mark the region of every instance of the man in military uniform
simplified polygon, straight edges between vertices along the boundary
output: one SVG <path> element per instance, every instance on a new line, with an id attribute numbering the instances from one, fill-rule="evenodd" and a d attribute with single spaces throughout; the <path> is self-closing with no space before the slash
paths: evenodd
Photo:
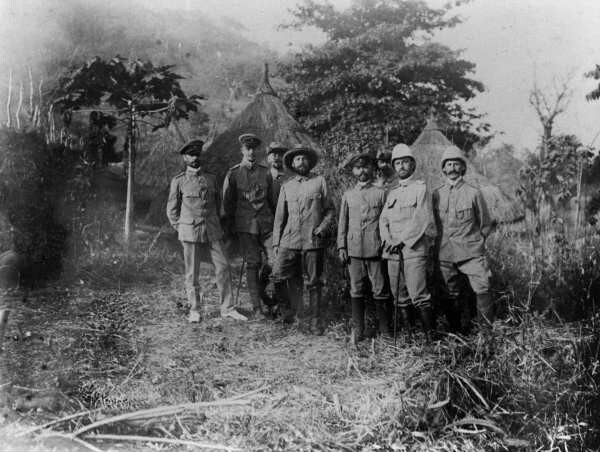
<path id="1" fill-rule="evenodd" d="M 270 166 L 270 173 L 272 181 L 273 206 L 276 207 L 281 187 L 287 177 L 283 163 L 283 157 L 289 148 L 280 142 L 271 142 L 268 147 L 267 156 L 267 160 Z"/>
<path id="2" fill-rule="evenodd" d="M 364 338 L 365 293 L 364 278 L 370 279 L 380 330 L 384 334 L 389 335 L 389 318 L 386 308 L 386 303 L 389 296 L 386 289 L 380 252 L 381 244 L 379 229 L 379 217 L 385 202 L 385 190 L 373 185 L 373 173 L 376 159 L 365 152 L 352 157 L 346 166 L 351 169 L 357 180 L 356 186 L 346 191 L 342 197 L 338 227 L 337 246 L 340 260 L 343 265 L 348 265 L 350 280 L 350 290 L 353 326 L 352 331 L 352 342 L 355 344 Z"/>
<path id="3" fill-rule="evenodd" d="M 377 172 L 374 184 L 377 187 L 383 188 L 387 193 L 397 182 L 397 175 L 395 172 L 391 162 L 392 152 L 385 150 L 379 150 L 376 158 L 377 162 Z"/>
<path id="4" fill-rule="evenodd" d="M 203 301 L 202 291 L 199 282 L 199 273 L 202 253 L 209 253 L 216 272 L 216 281 L 220 296 L 221 317 L 229 317 L 239 320 L 247 319 L 233 308 L 231 269 L 224 253 L 223 234 L 219 218 L 220 196 L 215 176 L 204 172 L 202 154 L 204 142 L 197 139 L 187 143 L 180 148 L 179 152 L 183 157 L 186 164 L 186 170 L 172 179 L 166 212 L 171 225 L 176 229 L 183 247 L 185 268 L 185 284 L 190 310 L 188 319 L 191 323 L 200 321 L 200 311 Z"/>
<path id="5" fill-rule="evenodd" d="M 453 312 L 450 319 L 452 329 L 460 329 L 461 311 L 465 308 L 460 301 L 460 273 L 466 275 L 477 298 L 477 311 L 479 324 L 483 326 L 494 321 L 494 313 L 489 291 L 489 281 L 490 273 L 484 250 L 484 243 L 493 226 L 481 190 L 463 180 L 467 165 L 466 160 L 458 148 L 453 147 L 444 152 L 441 164 L 446 182 L 433 192 L 433 206 L 437 224 L 440 231 L 439 259 L 441 272 L 446 284 L 451 300 Z"/>
<path id="6" fill-rule="evenodd" d="M 248 133 L 240 136 L 239 141 L 241 145 L 242 159 L 241 163 L 231 168 L 226 175 L 223 188 L 223 211 L 224 219 L 229 225 L 233 225 L 233 229 L 237 234 L 241 250 L 246 263 L 246 280 L 252 306 L 252 314 L 255 319 L 264 319 L 261 301 L 261 293 L 265 291 L 259 276 L 261 265 L 272 262 L 272 236 L 274 212 L 272 178 L 268 167 L 258 162 L 256 154 L 261 141 L 256 135 Z"/>
<path id="7" fill-rule="evenodd" d="M 318 156 L 316 151 L 304 145 L 298 145 L 284 154 L 284 165 L 295 174 L 282 185 L 278 200 L 273 231 L 273 244 L 276 256 L 273 271 L 273 279 L 276 291 L 281 299 L 288 300 L 288 315 L 285 320 L 289 320 L 290 314 L 294 315 L 299 326 L 303 329 L 308 325 L 311 332 L 319 335 L 323 332 L 320 320 L 323 263 L 328 232 L 334 219 L 335 209 L 329 195 L 326 182 L 323 176 L 312 174 L 311 170 L 317 164 Z M 302 298 L 303 281 L 303 268 L 308 277 L 309 301 L 309 308 L 307 313 Z M 289 282 L 289 292 L 285 286 L 285 281 Z"/>
<path id="8" fill-rule="evenodd" d="M 391 288 L 404 326 L 408 327 L 409 317 L 409 308 L 411 304 L 419 310 L 422 326 L 427 337 L 432 327 L 431 296 L 426 284 L 427 257 L 430 245 L 435 236 L 435 226 L 429 192 L 424 181 L 414 179 L 413 174 L 416 167 L 416 160 L 410 148 L 404 144 L 399 144 L 394 147 L 392 154 L 392 164 L 398 175 L 398 184 L 388 194 L 380 219 L 380 231 L 383 242 L 383 257 L 387 259 Z"/>

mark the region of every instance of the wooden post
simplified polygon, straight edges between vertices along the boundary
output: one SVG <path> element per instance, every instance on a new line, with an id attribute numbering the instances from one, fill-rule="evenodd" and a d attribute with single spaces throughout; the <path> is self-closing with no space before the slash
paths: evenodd
<path id="1" fill-rule="evenodd" d="M 11 118 L 12 114 L 11 112 L 12 92 L 12 69 L 10 69 L 9 72 L 8 88 L 7 105 L 7 122 L 6 124 L 8 128 L 12 127 L 12 122 Z"/>
<path id="2" fill-rule="evenodd" d="M 130 118 L 128 130 L 129 149 L 128 158 L 127 189 L 124 234 L 124 240 L 127 247 L 129 248 L 131 239 L 131 235 L 133 224 L 133 205 L 134 201 L 133 196 L 133 191 L 135 168 L 135 125 L 136 115 L 135 106 L 130 102 Z"/>
<path id="3" fill-rule="evenodd" d="M 3 349 L 3 340 L 7 325 L 9 313 L 10 313 L 10 310 L 6 308 L 2 308 L 1 310 L 0 308 L 0 351 L 4 350 Z"/>

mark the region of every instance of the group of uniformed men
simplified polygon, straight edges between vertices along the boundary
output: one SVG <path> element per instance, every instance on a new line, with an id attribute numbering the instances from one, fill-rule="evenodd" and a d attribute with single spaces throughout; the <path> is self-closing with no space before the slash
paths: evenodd
<path id="1" fill-rule="evenodd" d="M 215 269 L 221 316 L 239 320 L 264 319 L 265 286 L 270 272 L 275 300 L 279 303 L 283 321 L 297 324 L 302 331 L 323 334 L 322 297 L 324 254 L 335 220 L 335 208 L 324 177 L 311 172 L 318 162 L 319 154 L 308 146 L 297 145 L 289 149 L 285 144 L 274 142 L 268 146 L 267 157 L 270 168 L 257 161 L 260 137 L 247 132 L 239 137 L 243 160 L 228 171 L 220 191 L 215 176 L 205 171 L 204 142 L 194 139 L 179 148 L 187 167 L 185 171 L 172 179 L 166 213 L 183 246 L 185 266 L 185 287 L 190 308 L 188 321 L 199 322 L 204 304 L 199 278 L 200 255 L 209 253 Z M 343 194 L 337 228 L 337 246 L 340 261 L 348 267 L 352 313 L 352 338 L 355 343 L 365 335 L 364 311 L 368 279 L 375 304 L 380 334 L 390 336 L 390 292 L 403 325 L 409 325 L 409 308 L 414 307 L 420 315 L 421 324 L 427 338 L 432 328 L 431 295 L 427 285 L 426 273 L 431 250 L 434 246 L 450 300 L 450 326 L 458 330 L 464 303 L 461 298 L 460 275 L 466 276 L 477 297 L 477 320 L 482 327 L 493 322 L 493 306 L 489 293 L 489 271 L 484 252 L 484 242 L 492 225 L 481 191 L 463 180 L 467 163 L 459 149 L 452 148 L 445 152 L 440 163 L 446 183 L 432 192 L 423 181 L 413 178 L 417 161 L 408 145 L 398 143 L 391 152 L 380 152 L 376 158 L 365 152 L 350 157 L 344 166 L 356 177 L 356 185 Z M 251 307 L 243 312 L 234 305 L 231 272 L 225 244 L 235 233 L 246 268 L 246 279 Z M 308 303 L 303 302 L 304 277 L 308 291 Z"/>

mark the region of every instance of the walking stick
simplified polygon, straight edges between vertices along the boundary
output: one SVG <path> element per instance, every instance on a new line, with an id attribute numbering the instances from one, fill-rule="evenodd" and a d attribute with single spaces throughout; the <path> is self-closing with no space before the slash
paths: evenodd
<path id="1" fill-rule="evenodd" d="M 394 313 L 393 317 L 394 325 L 393 331 L 394 337 L 394 347 L 396 347 L 397 337 L 397 307 L 399 299 L 399 289 L 400 285 L 399 280 L 400 280 L 398 272 L 396 279 L 396 293 L 394 303 Z"/>

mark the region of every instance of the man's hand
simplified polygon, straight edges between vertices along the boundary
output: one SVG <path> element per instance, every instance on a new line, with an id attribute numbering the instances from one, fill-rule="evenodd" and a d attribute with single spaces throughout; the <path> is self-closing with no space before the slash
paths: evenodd
<path id="1" fill-rule="evenodd" d="M 395 254 L 399 254 L 402 250 L 404 247 L 404 243 L 402 242 L 400 242 L 394 245 L 390 245 L 389 250 L 390 253 Z"/>
<path id="2" fill-rule="evenodd" d="M 318 238 L 323 238 L 323 232 L 320 227 L 316 227 L 313 231 L 313 235 L 317 237 Z"/>
<path id="3" fill-rule="evenodd" d="M 340 262 L 343 264 L 341 265 L 347 265 L 347 264 L 349 261 L 348 253 L 346 249 L 339 249 L 338 253 Z"/>

